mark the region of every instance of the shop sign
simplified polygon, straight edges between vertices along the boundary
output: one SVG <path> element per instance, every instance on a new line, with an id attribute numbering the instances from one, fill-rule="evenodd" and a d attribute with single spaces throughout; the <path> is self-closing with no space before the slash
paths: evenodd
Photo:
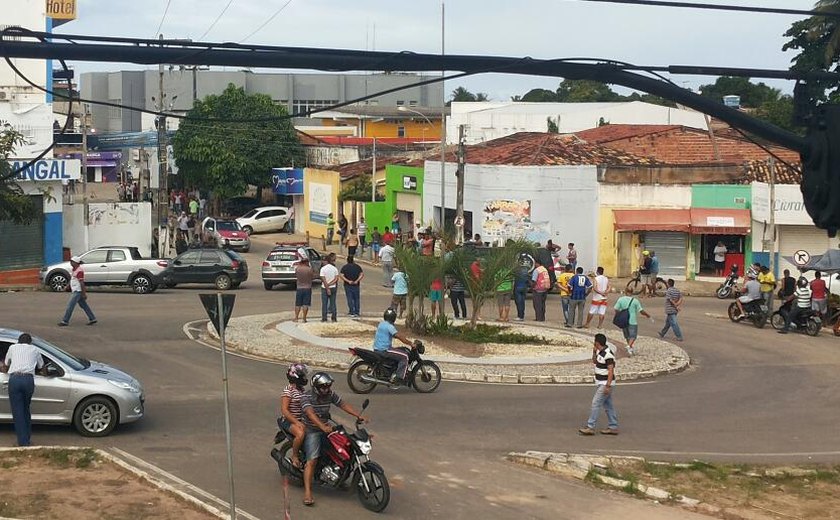
<path id="1" fill-rule="evenodd" d="M 58 20 L 73 20 L 77 18 L 76 8 L 77 0 L 46 0 L 46 16 Z"/>
<path id="2" fill-rule="evenodd" d="M 303 195 L 303 169 L 285 168 L 273 168 L 271 171 L 272 188 L 274 193 L 278 195 Z"/>
<path id="3" fill-rule="evenodd" d="M 417 189 L 417 176 L 403 176 L 403 190 L 416 191 Z"/>
<path id="4" fill-rule="evenodd" d="M 775 185 L 774 196 L 774 217 L 776 225 L 813 225 L 813 221 L 806 210 L 799 185 Z M 752 201 L 751 208 L 753 220 L 770 223 L 770 194 L 769 185 L 765 183 L 752 183 Z"/>
<path id="5" fill-rule="evenodd" d="M 725 217 L 711 216 L 707 216 L 706 221 L 706 225 L 710 227 L 735 227 L 735 221 L 734 217 Z"/>
<path id="6" fill-rule="evenodd" d="M 8 161 L 13 171 L 20 170 L 16 177 L 16 181 L 62 181 L 77 180 L 81 178 L 81 165 L 79 160 L 75 159 L 43 159 L 30 164 L 30 161 L 24 160 Z"/>
<path id="7" fill-rule="evenodd" d="M 311 223 L 326 224 L 327 218 L 332 211 L 334 201 L 332 191 L 332 186 L 328 184 L 313 183 L 309 183 L 309 215 Z"/>

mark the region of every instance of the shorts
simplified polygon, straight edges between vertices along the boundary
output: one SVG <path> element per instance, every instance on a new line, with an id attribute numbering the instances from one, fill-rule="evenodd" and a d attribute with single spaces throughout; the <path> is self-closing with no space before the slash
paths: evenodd
<path id="1" fill-rule="evenodd" d="M 827 299 L 812 299 L 811 306 L 812 310 L 816 311 L 823 315 L 827 314 L 828 310 Z"/>
<path id="2" fill-rule="evenodd" d="M 312 289 L 311 288 L 307 289 L 297 289 L 295 297 L 295 307 L 307 307 L 311 306 Z"/>
<path id="3" fill-rule="evenodd" d="M 750 297 L 746 295 L 743 295 L 738 298 L 738 299 L 742 304 L 746 304 L 752 302 L 750 301 L 754 301 L 753 298 Z"/>
<path id="4" fill-rule="evenodd" d="M 441 290 L 431 290 L 429 293 L 429 298 L 432 303 L 439 302 L 442 300 L 443 295 L 443 291 Z"/>
<path id="5" fill-rule="evenodd" d="M 392 308 L 396 310 L 401 307 L 404 308 L 406 307 L 406 299 L 407 295 L 398 295 L 394 294 L 392 298 Z"/>
<path id="6" fill-rule="evenodd" d="M 373 253 L 376 254 L 380 251 L 380 247 L 381 247 L 379 243 L 373 243 L 371 246 Z"/>
<path id="7" fill-rule="evenodd" d="M 648 273 L 646 274 L 640 274 L 640 279 L 643 284 L 648 285 L 651 283 L 652 275 Z"/>
<path id="8" fill-rule="evenodd" d="M 592 300 L 590 308 L 589 314 L 593 315 L 597 314 L 603 316 L 606 314 L 607 306 L 607 300 L 597 301 Z"/>
<path id="9" fill-rule="evenodd" d="M 498 292 L 496 295 L 497 306 L 502 307 L 506 307 L 510 306 L 511 298 L 511 292 Z"/>
<path id="10" fill-rule="evenodd" d="M 629 341 L 630 340 L 636 340 L 638 333 L 638 325 L 629 325 L 622 329 L 623 334 L 625 339 Z"/>
<path id="11" fill-rule="evenodd" d="M 714 261 L 716 268 L 722 271 L 725 267 L 725 261 Z"/>
<path id="12" fill-rule="evenodd" d="M 318 430 L 307 428 L 304 444 L 304 448 L 305 458 L 307 461 L 317 459 L 320 455 L 321 448 L 325 438 L 324 433 Z"/>

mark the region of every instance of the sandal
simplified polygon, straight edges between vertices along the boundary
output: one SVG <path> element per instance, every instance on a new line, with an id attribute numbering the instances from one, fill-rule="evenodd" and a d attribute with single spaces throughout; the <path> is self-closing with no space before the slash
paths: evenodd
<path id="1" fill-rule="evenodd" d="M 292 457 L 291 460 L 291 462 L 292 466 L 298 469 L 302 469 L 302 465 L 300 460 L 296 457 Z"/>
<path id="2" fill-rule="evenodd" d="M 304 498 L 303 500 L 303 504 L 306 506 L 310 507 L 314 505 L 314 499 L 312 498 Z"/>

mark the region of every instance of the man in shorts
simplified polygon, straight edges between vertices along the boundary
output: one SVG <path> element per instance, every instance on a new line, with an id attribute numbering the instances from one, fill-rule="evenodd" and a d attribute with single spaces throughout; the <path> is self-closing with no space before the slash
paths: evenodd
<path id="1" fill-rule="evenodd" d="M 599 266 L 596 270 L 592 292 L 593 293 L 589 313 L 586 320 L 585 327 L 588 328 L 593 316 L 598 315 L 598 330 L 602 329 L 604 319 L 608 303 L 607 298 L 611 287 L 609 279 L 604 274 L 604 268 Z"/>
<path id="2" fill-rule="evenodd" d="M 638 313 L 650 319 L 653 324 L 654 320 L 643 308 L 639 299 L 634 297 L 632 288 L 628 287 L 625 290 L 625 294 L 618 299 L 614 307 L 615 312 L 629 310 L 629 316 L 628 325 L 622 329 L 623 334 L 627 343 L 627 353 L 632 356 L 635 354 L 634 346 L 638 333 Z"/>
<path id="3" fill-rule="evenodd" d="M 430 288 L 429 297 L 431 304 L 431 315 L 432 319 L 436 318 L 438 311 L 442 315 L 444 315 L 444 310 L 442 305 L 443 295 L 443 281 L 439 278 L 435 278 L 432 282 Z"/>

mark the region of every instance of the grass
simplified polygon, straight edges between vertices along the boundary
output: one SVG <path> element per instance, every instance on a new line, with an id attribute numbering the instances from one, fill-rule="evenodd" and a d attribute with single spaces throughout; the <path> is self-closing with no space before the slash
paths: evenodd
<path id="1" fill-rule="evenodd" d="M 50 465 L 60 468 L 65 469 L 73 467 L 80 469 L 84 469 L 89 467 L 97 460 L 97 456 L 93 449 L 88 448 L 81 450 L 76 450 L 58 449 L 38 452 L 39 456 L 47 460 Z"/>
<path id="2" fill-rule="evenodd" d="M 429 336 L 443 336 L 471 343 L 481 344 L 488 343 L 517 344 L 549 344 L 548 340 L 541 336 L 512 332 L 509 327 L 485 324 L 477 324 L 475 328 L 471 328 L 466 325 L 453 326 L 451 321 L 445 318 L 443 320 L 439 319 L 432 321 L 426 332 Z M 448 321 L 448 326 L 443 324 Z"/>

